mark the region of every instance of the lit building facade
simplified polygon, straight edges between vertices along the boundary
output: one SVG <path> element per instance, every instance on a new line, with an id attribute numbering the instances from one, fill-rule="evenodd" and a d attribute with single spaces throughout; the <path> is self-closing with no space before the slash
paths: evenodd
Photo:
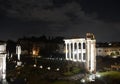
<path id="1" fill-rule="evenodd" d="M 97 46 L 96 51 L 97 56 L 120 56 L 120 42 L 113 42 L 109 43 L 105 42 L 107 43 L 97 43 L 97 44 L 96 48 Z"/>
<path id="2" fill-rule="evenodd" d="M 100 49 L 100 47 L 96 49 L 97 51 L 97 56 L 120 56 L 120 47 L 101 47 Z"/>
<path id="3" fill-rule="evenodd" d="M 65 39 L 64 42 L 65 40 L 65 48 L 66 56 L 65 58 L 66 60 L 82 62 L 85 64 L 85 67 L 87 71 L 92 72 L 96 71 L 96 41 L 93 34 L 89 33 L 87 33 L 86 36 L 86 38 L 69 39 Z"/>

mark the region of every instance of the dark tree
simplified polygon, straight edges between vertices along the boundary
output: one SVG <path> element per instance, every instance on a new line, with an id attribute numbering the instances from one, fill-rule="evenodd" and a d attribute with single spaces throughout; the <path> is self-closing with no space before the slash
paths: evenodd
<path id="1" fill-rule="evenodd" d="M 16 42 L 12 41 L 13 40 L 9 40 L 5 43 L 7 43 L 6 50 L 9 51 L 10 54 L 13 53 L 17 52 L 16 51 Z"/>

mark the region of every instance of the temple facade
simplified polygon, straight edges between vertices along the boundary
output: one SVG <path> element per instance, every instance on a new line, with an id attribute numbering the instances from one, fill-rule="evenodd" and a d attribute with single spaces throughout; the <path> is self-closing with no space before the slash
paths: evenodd
<path id="1" fill-rule="evenodd" d="M 85 66 L 85 69 L 90 72 L 95 72 L 96 70 L 96 41 L 94 35 L 91 33 L 87 33 L 86 36 L 86 38 L 78 38 L 68 39 L 64 39 L 65 43 L 65 50 L 66 54 L 65 59 L 68 60 L 76 62 L 83 62 Z"/>

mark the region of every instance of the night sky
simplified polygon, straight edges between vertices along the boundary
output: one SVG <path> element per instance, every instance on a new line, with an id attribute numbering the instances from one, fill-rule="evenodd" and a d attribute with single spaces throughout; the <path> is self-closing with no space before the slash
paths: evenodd
<path id="1" fill-rule="evenodd" d="M 94 33 L 95 36 L 97 41 L 120 41 L 120 5 L 119 0 L 0 0 L 0 40 L 6 40 L 10 39 L 15 40 L 24 36 L 36 36 L 38 37 L 42 35 L 51 36 L 63 36 L 67 38 L 68 37 L 76 36 L 85 37 L 85 34 L 88 32 Z"/>

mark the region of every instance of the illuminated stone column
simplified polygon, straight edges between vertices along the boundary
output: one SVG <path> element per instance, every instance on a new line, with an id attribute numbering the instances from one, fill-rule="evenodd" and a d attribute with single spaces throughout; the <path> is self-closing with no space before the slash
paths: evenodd
<path id="1" fill-rule="evenodd" d="M 0 44 L 0 80 L 6 80 L 6 43 L 2 43 L 4 44 Z"/>
<path id="2" fill-rule="evenodd" d="M 69 59 L 72 60 L 71 57 L 71 43 L 69 41 Z"/>
<path id="3" fill-rule="evenodd" d="M 0 81 L 1 79 L 4 80 L 6 79 L 6 54 L 2 54 L 1 52 L 0 57 L 0 74 L 1 72 L 0 77 L 1 78 Z"/>
<path id="4" fill-rule="evenodd" d="M 90 49 L 89 51 L 90 47 L 90 45 L 89 47 L 90 43 L 87 39 L 86 43 L 87 47 L 86 48 L 86 68 L 88 72 L 90 68 L 90 65 L 89 67 L 90 64 Z"/>
<path id="5" fill-rule="evenodd" d="M 78 45 L 78 61 L 81 62 L 81 42 L 79 42 Z"/>
<path id="6" fill-rule="evenodd" d="M 72 46 L 72 54 L 73 58 L 72 58 L 74 61 L 74 41 L 72 44 L 73 48 Z"/>
<path id="7" fill-rule="evenodd" d="M 22 46 L 18 45 L 16 47 L 16 54 L 18 55 L 18 59 L 20 62 L 20 57 L 21 51 L 21 47 Z"/>
<path id="8" fill-rule="evenodd" d="M 83 42 L 81 40 L 81 60 L 83 63 Z"/>
<path id="9" fill-rule="evenodd" d="M 96 71 L 96 46 L 95 45 L 96 41 L 94 40 L 87 40 L 87 60 L 86 58 L 87 61 L 86 66 L 88 71 L 92 72 Z"/>
<path id="10" fill-rule="evenodd" d="M 89 71 L 91 73 L 95 73 L 96 71 L 96 41 L 94 35 L 91 33 L 87 33 L 86 36 L 86 55 L 87 53 L 86 57 L 87 55 L 86 61 L 87 59 L 86 66 L 87 71 Z"/>
<path id="11" fill-rule="evenodd" d="M 77 42 L 77 59 L 75 60 L 79 61 L 79 42 Z"/>
<path id="12" fill-rule="evenodd" d="M 68 56 L 68 44 L 69 43 L 65 42 L 65 46 L 66 58 L 64 59 L 68 60 L 69 59 Z"/>
<path id="13" fill-rule="evenodd" d="M 18 58 L 17 65 L 17 66 L 21 66 L 22 62 L 20 60 L 21 48 L 20 44 L 19 46 L 18 44 L 16 47 L 16 53 Z"/>
<path id="14" fill-rule="evenodd" d="M 6 79 L 6 54 L 2 55 L 4 56 L 3 59 L 3 79 Z"/>
<path id="15" fill-rule="evenodd" d="M 0 43 L 0 80 L 1 84 L 7 84 L 6 77 L 6 55 L 7 57 L 6 50 L 6 43 Z"/>
<path id="16" fill-rule="evenodd" d="M 95 41 L 92 41 L 91 44 L 91 57 L 90 62 L 91 60 L 91 65 L 89 66 L 91 66 L 90 70 L 91 72 L 96 71 L 96 54 Z"/>

